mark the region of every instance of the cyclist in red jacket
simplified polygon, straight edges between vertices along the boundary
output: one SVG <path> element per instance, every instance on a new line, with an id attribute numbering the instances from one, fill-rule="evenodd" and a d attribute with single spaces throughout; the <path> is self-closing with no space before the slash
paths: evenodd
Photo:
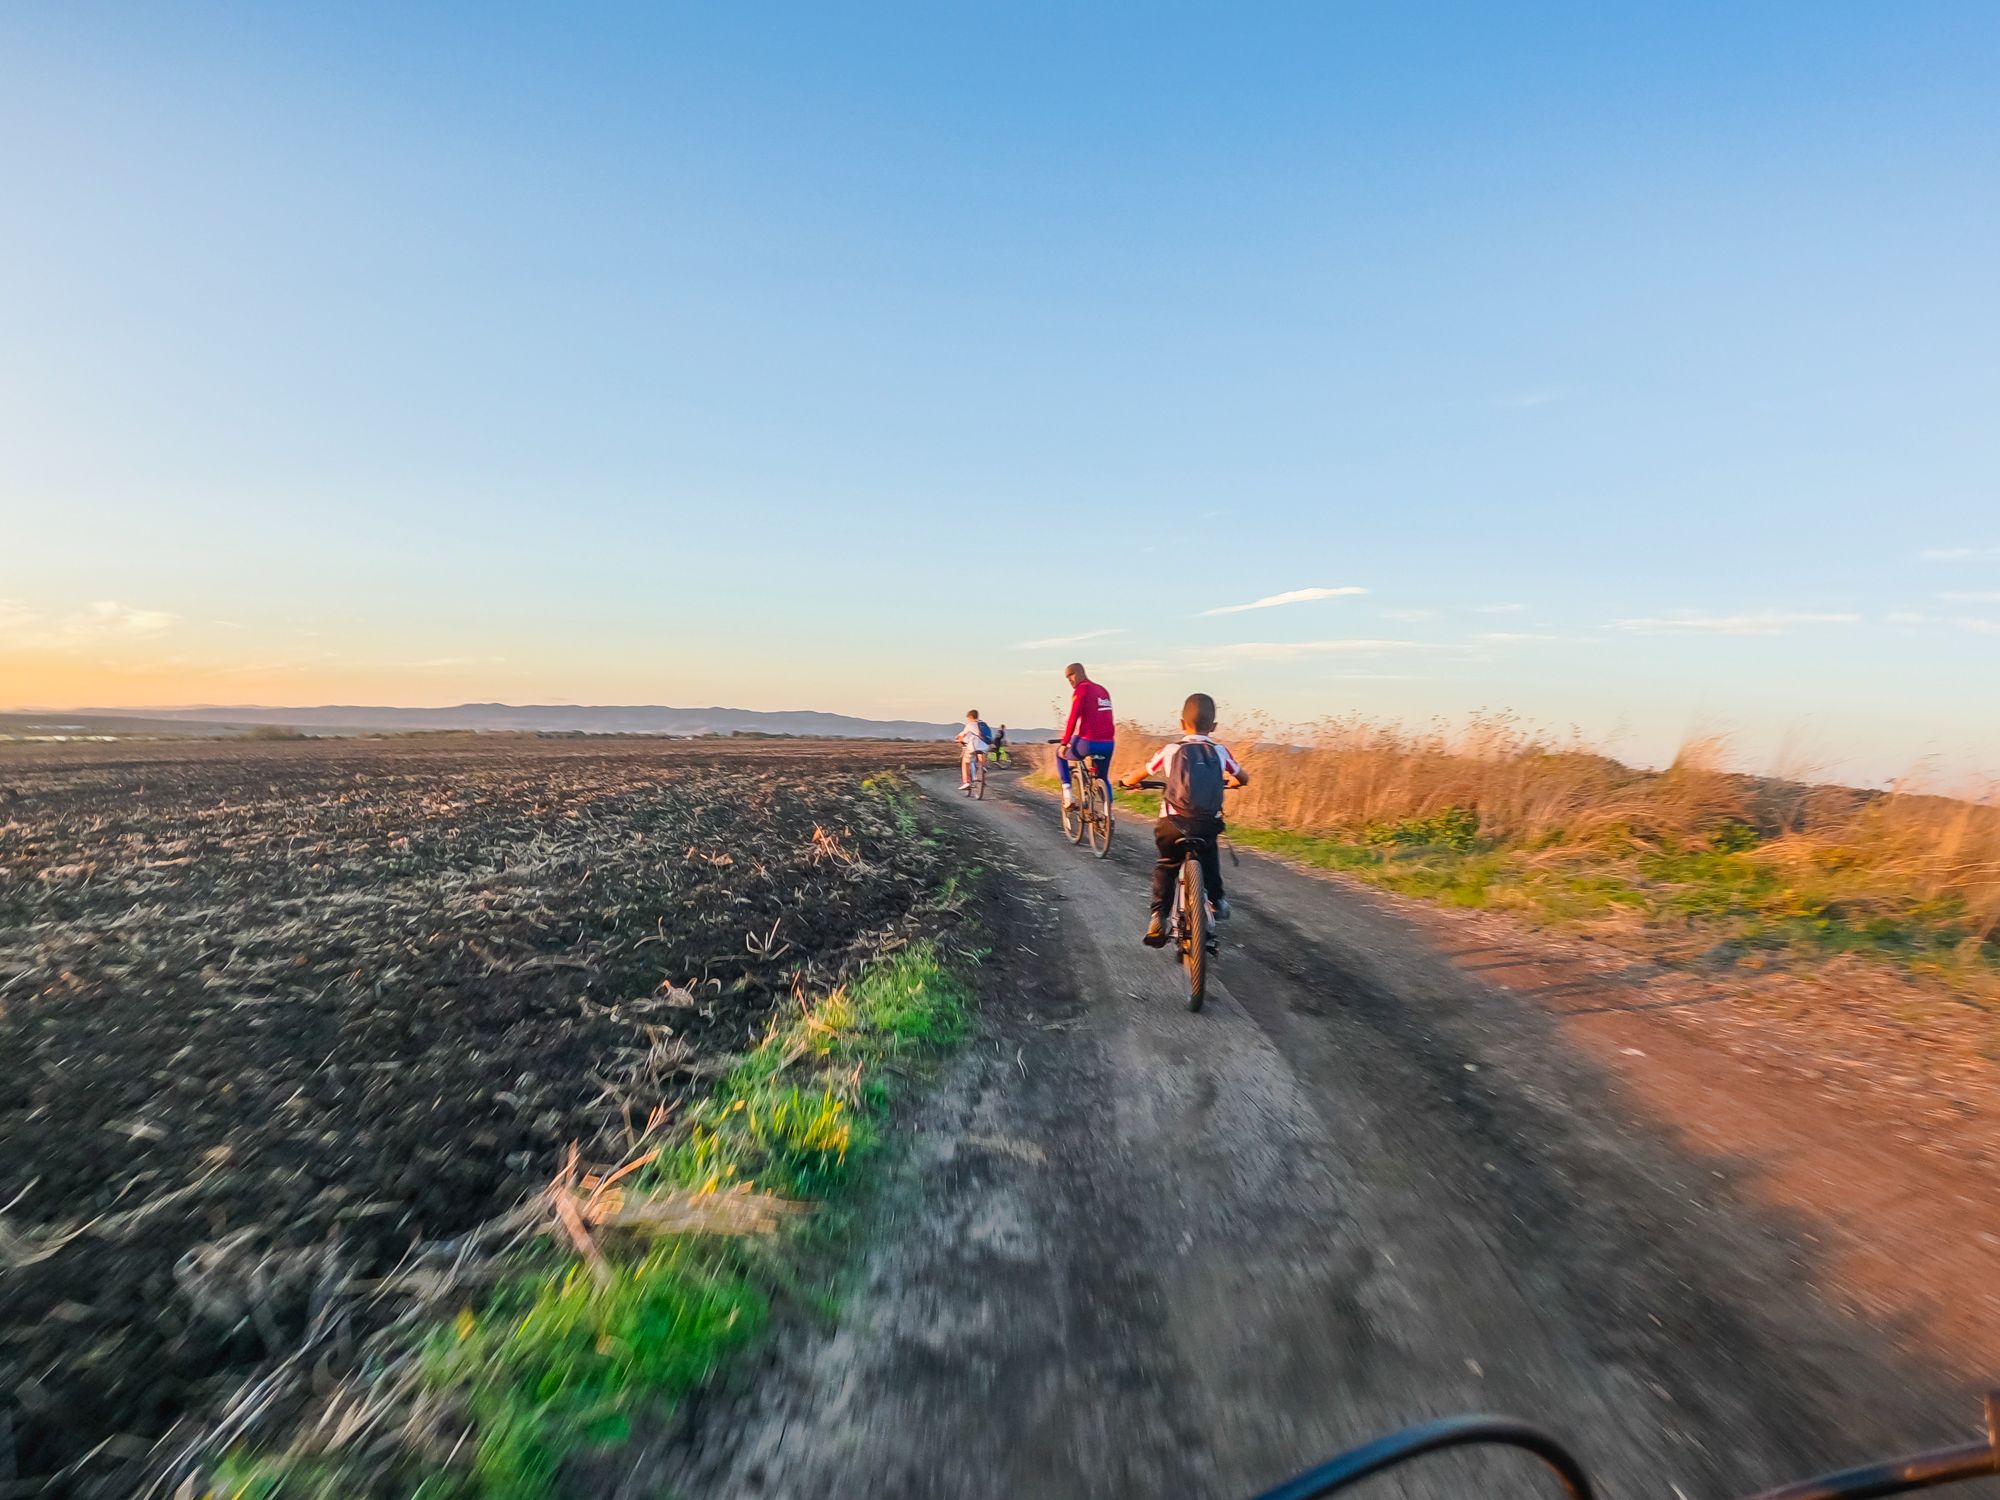
<path id="1" fill-rule="evenodd" d="M 1064 672 L 1074 691 L 1056 757 L 1064 804 L 1072 805 L 1071 758 L 1088 758 L 1109 799 L 1112 786 L 1108 771 L 1114 747 L 1115 723 L 1110 696 L 1102 686 L 1091 681 L 1082 663 L 1072 662 Z"/>

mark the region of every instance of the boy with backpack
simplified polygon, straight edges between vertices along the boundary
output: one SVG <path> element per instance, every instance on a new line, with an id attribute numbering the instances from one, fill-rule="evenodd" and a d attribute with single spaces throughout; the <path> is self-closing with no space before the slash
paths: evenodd
<path id="1" fill-rule="evenodd" d="M 961 746 L 962 791 L 970 789 L 978 764 L 977 758 L 985 756 L 992 743 L 992 728 L 980 718 L 977 708 L 966 711 L 964 724 L 956 738 Z"/>
<path id="2" fill-rule="evenodd" d="M 1191 851 L 1199 858 L 1209 899 L 1218 920 L 1228 918 L 1229 908 L 1224 896 L 1217 838 L 1225 826 L 1221 817 L 1224 790 L 1246 786 L 1248 777 L 1227 747 L 1210 738 L 1216 726 L 1216 709 L 1212 696 L 1198 692 L 1187 697 L 1181 715 L 1182 738 L 1163 747 L 1142 770 L 1124 780 L 1129 789 L 1150 778 L 1164 782 L 1162 814 L 1154 829 L 1159 858 L 1154 869 L 1150 921 L 1143 941 L 1152 948 L 1166 943 L 1165 915 L 1181 865 Z"/>

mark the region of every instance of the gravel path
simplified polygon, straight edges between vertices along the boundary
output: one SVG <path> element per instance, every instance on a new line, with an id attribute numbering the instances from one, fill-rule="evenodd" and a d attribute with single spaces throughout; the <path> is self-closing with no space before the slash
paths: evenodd
<path id="1" fill-rule="evenodd" d="M 939 776 L 927 784 L 1001 871 L 984 1031 L 914 1122 L 916 1145 L 879 1211 L 870 1260 L 836 1331 L 798 1329 L 754 1378 L 697 1414 L 672 1453 L 644 1457 L 617 1493 L 632 1500 L 670 1481 L 691 1495 L 911 1497 L 1244 1495 L 1392 1426 L 1472 1408 L 1531 1416 L 1574 1440 L 1610 1494 L 1705 1500 L 1915 1445 L 1970 1437 L 1977 1404 L 1941 1373 L 1897 1362 L 1881 1333 L 1820 1304 L 1803 1236 L 1738 1199 L 1724 1177 L 1620 1116 L 1592 1068 L 1560 1043 L 1548 1016 L 1457 971 L 1404 920 L 1333 886 L 1252 856 L 1227 872 L 1236 906 L 1206 1010 L 1190 1015 L 1173 961 L 1138 944 L 1151 839 L 1132 822 L 1102 863 L 1060 839 L 1049 803 L 1003 778 L 975 805 Z M 1445 1458 L 1400 1486 L 1408 1494 L 1541 1493 L 1522 1460 Z"/>

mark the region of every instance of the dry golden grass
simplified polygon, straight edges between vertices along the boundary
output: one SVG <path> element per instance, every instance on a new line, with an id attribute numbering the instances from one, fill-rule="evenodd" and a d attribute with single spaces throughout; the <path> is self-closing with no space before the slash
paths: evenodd
<path id="1" fill-rule="evenodd" d="M 1803 852 L 1825 864 L 1841 865 L 1905 883 L 1933 900 L 1962 899 L 1976 931 L 1988 940 L 2000 931 L 2000 810 L 1990 792 L 1978 801 L 1894 790 L 1841 821 L 1821 828 L 1807 828 L 1772 849 L 1772 854 Z M 1802 852 L 1787 848 L 1788 844 L 1804 845 Z"/>
<path id="2" fill-rule="evenodd" d="M 1787 778 L 1750 776 L 1729 770 L 1722 738 L 1690 741 L 1664 772 L 1631 768 L 1576 739 L 1554 739 L 1505 716 L 1482 716 L 1461 726 L 1416 731 L 1342 716 L 1282 734 L 1265 725 L 1223 726 L 1223 735 L 1251 766 L 1253 784 L 1230 799 L 1234 826 L 1383 846 L 1422 846 L 1436 827 L 1470 830 L 1475 814 L 1477 851 L 1509 853 L 1518 868 L 1622 865 L 1651 856 L 1657 885 L 1663 858 L 1682 860 L 1667 883 L 1752 876 L 1783 889 L 1758 893 L 1767 916 L 1781 895 L 1808 921 L 1831 905 L 1846 903 L 1845 921 L 1932 924 L 1978 947 L 2000 936 L 2000 806 L 1991 787 L 1965 797 L 1938 796 L 1908 786 L 1878 793 Z M 1129 723 L 1121 726 L 1114 775 L 1129 775 L 1167 734 Z M 1687 866 L 1688 857 L 1719 855 L 1736 863 L 1709 872 Z M 1467 839 L 1457 852 L 1472 855 L 1475 841 Z"/>

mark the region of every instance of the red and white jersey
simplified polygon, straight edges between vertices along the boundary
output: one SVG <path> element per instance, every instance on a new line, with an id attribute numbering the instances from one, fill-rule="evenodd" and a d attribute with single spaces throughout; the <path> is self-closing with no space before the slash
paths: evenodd
<path id="1" fill-rule="evenodd" d="M 1183 746 L 1190 743 L 1202 743 L 1212 745 L 1218 752 L 1225 778 L 1240 778 L 1242 774 L 1240 765 L 1227 747 L 1205 735 L 1196 733 L 1184 736 L 1182 740 L 1162 746 L 1144 770 L 1147 778 L 1170 782 L 1173 763 Z M 1188 816 L 1186 810 L 1177 807 L 1170 801 L 1163 801 L 1163 812 L 1168 816 Z"/>

